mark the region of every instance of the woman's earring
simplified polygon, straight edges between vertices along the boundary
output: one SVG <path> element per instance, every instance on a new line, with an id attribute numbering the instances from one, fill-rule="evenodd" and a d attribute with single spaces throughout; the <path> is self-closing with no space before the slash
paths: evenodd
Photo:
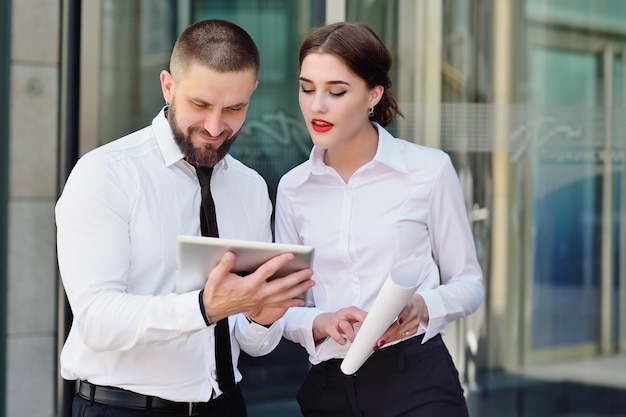
<path id="1" fill-rule="evenodd" d="M 371 106 L 368 113 L 368 117 L 371 118 L 374 116 L 374 106 Z"/>

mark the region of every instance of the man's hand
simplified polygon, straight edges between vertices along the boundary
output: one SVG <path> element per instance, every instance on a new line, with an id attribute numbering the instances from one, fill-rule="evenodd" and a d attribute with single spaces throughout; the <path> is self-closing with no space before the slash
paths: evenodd
<path id="1" fill-rule="evenodd" d="M 300 297 L 304 292 L 313 286 L 314 282 L 310 279 L 313 273 L 311 269 L 307 268 L 272 281 L 266 280 L 294 258 L 293 254 L 287 253 L 276 256 L 263 264 L 254 272 L 244 277 L 230 272 L 235 264 L 236 256 L 231 252 L 226 252 L 216 267 L 210 272 L 204 289 L 203 298 L 206 313 L 211 322 L 216 322 L 225 317 L 242 312 L 252 312 L 253 316 L 248 316 L 261 324 L 269 324 L 282 316 L 287 308 L 295 306 L 304 306 L 304 300 Z"/>

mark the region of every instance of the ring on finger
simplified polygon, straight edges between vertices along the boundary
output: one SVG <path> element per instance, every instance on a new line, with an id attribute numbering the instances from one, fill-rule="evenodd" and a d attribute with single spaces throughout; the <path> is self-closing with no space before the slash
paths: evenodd
<path id="1" fill-rule="evenodd" d="M 403 335 L 406 336 L 408 336 L 410 333 L 411 332 L 407 330 L 405 331 L 404 331 Z"/>

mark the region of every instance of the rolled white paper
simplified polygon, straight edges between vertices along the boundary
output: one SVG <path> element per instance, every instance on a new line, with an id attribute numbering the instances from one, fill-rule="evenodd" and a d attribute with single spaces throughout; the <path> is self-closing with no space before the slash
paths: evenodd
<path id="1" fill-rule="evenodd" d="M 386 279 L 369 312 L 340 366 L 341 371 L 347 375 L 354 374 L 363 364 L 373 352 L 373 348 L 379 338 L 393 322 L 415 292 L 421 280 L 421 275 L 426 264 L 423 260 L 424 254 L 412 259 L 394 268 Z"/>

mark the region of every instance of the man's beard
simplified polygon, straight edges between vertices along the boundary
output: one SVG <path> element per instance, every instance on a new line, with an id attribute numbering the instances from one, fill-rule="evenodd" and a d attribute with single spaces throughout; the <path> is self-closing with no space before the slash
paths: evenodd
<path id="1" fill-rule="evenodd" d="M 186 134 L 176 122 L 175 112 L 175 108 L 172 102 L 167 110 L 167 118 L 173 133 L 174 138 L 185 158 L 187 162 L 195 166 L 210 167 L 214 166 L 228 154 L 230 148 L 236 139 L 240 131 L 233 133 L 231 129 L 227 128 L 219 135 L 223 137 L 227 138 L 216 150 L 210 143 L 198 148 L 192 143 L 191 135 L 194 131 L 202 135 L 209 136 L 213 136 L 204 129 L 199 127 L 189 127 Z"/>

